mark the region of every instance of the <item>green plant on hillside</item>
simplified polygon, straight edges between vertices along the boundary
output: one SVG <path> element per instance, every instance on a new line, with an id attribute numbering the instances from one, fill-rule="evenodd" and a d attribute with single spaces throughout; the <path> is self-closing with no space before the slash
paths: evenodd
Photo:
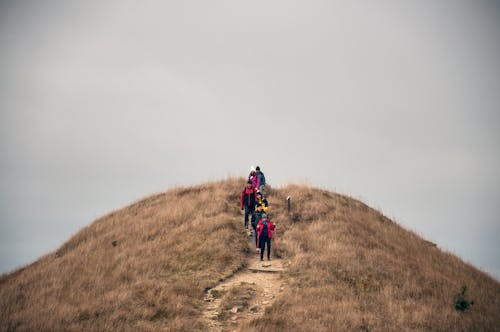
<path id="1" fill-rule="evenodd" d="M 467 310 L 471 306 L 474 304 L 474 301 L 468 301 L 465 297 L 465 293 L 467 289 L 465 285 L 461 287 L 461 291 L 456 296 L 455 302 L 454 305 L 455 309 L 462 312 Z"/>

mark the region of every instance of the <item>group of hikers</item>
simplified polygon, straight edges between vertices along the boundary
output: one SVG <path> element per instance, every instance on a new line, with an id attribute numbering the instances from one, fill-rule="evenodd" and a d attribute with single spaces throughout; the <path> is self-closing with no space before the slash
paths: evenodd
<path id="1" fill-rule="evenodd" d="M 243 188 L 240 199 L 240 204 L 241 210 L 244 210 L 244 225 L 247 230 L 249 229 L 249 218 L 252 228 L 250 235 L 255 239 L 256 252 L 260 252 L 260 259 L 262 262 L 265 249 L 267 245 L 267 259 L 270 260 L 271 242 L 275 228 L 268 215 L 269 205 L 267 199 L 264 197 L 266 182 L 265 176 L 258 165 L 255 169 L 252 165 L 246 186 Z"/>

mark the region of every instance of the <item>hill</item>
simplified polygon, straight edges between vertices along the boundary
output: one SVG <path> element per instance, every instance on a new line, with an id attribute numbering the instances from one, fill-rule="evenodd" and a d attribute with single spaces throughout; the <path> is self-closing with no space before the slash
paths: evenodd
<path id="1" fill-rule="evenodd" d="M 234 329 L 246 331 L 268 330 L 293 331 L 419 331 L 426 330 L 449 331 L 500 331 L 500 284 L 489 276 L 400 226 L 360 201 L 324 190 L 295 185 L 269 190 L 270 214 L 279 229 L 273 258 L 281 258 L 283 272 L 276 274 L 264 273 L 258 280 L 270 285 L 275 281 L 281 286 L 270 295 L 256 282 L 246 282 L 244 274 L 257 259 L 245 230 L 238 200 L 244 179 L 231 179 L 185 188 L 178 188 L 146 198 L 102 217 L 80 231 L 58 249 L 28 266 L 0 277 L 0 331 L 56 331 L 109 330 L 132 331 Z M 475 301 L 470 309 L 462 313 L 454 308 L 455 297 L 463 285 L 467 286 L 466 298 Z M 286 197 L 290 194 L 293 200 L 291 213 L 286 210 Z M 214 310 L 216 317 L 207 318 L 207 310 Z M 270 300 L 256 302 L 266 294 Z M 266 307 L 261 312 L 255 303 Z M 214 326 L 209 319 L 219 320 Z"/>

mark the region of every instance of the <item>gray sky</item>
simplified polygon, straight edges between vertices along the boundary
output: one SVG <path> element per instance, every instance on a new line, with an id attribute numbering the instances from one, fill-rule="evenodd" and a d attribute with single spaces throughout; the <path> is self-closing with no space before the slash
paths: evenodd
<path id="1" fill-rule="evenodd" d="M 186 185 L 248 173 L 250 165 L 260 165 L 273 186 L 300 181 L 358 197 L 431 241 L 500 278 L 500 6 L 493 1 L 177 1 L 5 1 L 0 3 L 0 258 L 0 273 L 27 263 L 52 250 L 96 218 L 140 198 L 176 185 Z"/>

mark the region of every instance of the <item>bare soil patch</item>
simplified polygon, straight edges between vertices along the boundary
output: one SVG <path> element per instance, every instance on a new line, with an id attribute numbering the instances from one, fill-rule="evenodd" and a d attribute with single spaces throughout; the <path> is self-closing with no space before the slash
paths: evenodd
<path id="1" fill-rule="evenodd" d="M 247 268 L 242 270 L 218 285 L 207 292 L 205 299 L 205 306 L 203 316 L 209 326 L 211 331 L 238 331 L 243 324 L 261 316 L 265 313 L 266 308 L 270 307 L 278 296 L 284 289 L 284 283 L 280 273 L 284 271 L 283 262 L 280 258 L 269 261 L 260 261 L 257 254 L 249 263 Z"/>

